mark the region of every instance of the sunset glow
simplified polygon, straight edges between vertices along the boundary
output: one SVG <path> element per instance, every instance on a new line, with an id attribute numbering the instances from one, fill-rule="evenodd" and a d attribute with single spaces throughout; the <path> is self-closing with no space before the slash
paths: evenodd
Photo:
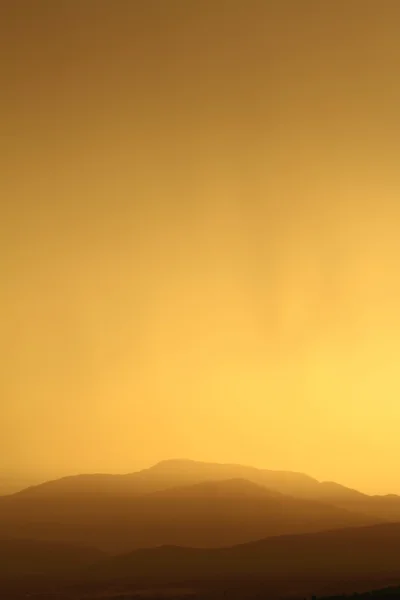
<path id="1" fill-rule="evenodd" d="M 1 365 L 0 470 L 39 479 L 84 472 L 128 473 L 168 458 L 240 463 L 264 468 L 297 471 L 371 493 L 400 493 L 397 463 L 400 452 L 400 237 L 399 114 L 400 3 L 388 0 L 276 1 L 77 0 L 31 3 L 20 0 L 2 3 L 0 10 L 0 60 L 3 77 L 0 120 L 3 133 L 0 232 L 1 308 L 0 351 Z"/>

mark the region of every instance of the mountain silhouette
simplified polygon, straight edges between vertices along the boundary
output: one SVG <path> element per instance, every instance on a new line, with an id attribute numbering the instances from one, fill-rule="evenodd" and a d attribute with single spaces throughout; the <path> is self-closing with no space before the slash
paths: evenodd
<path id="1" fill-rule="evenodd" d="M 89 498 L 130 498 L 142 496 L 143 494 L 212 481 L 219 481 L 241 479 L 260 485 L 273 491 L 299 498 L 320 501 L 347 510 L 364 514 L 375 520 L 400 521 L 400 497 L 396 495 L 371 496 L 333 482 L 320 482 L 307 475 L 294 472 L 266 470 L 242 465 L 210 463 L 188 460 L 171 459 L 163 461 L 149 468 L 133 473 L 120 475 L 96 474 L 70 476 L 29 487 L 19 492 L 13 496 L 37 498 L 73 498 L 85 501 Z M 5 498 L 0 496 L 0 507 Z"/>
<path id="2" fill-rule="evenodd" d="M 55 496 L 60 495 L 86 495 L 95 494 L 124 495 L 128 496 L 207 481 L 217 481 L 231 479 L 245 479 L 283 493 L 306 497 L 312 494 L 311 490 L 318 486 L 318 481 L 304 474 L 291 472 L 266 470 L 241 465 L 210 463 L 188 460 L 171 459 L 162 461 L 151 467 L 134 473 L 120 475 L 100 474 L 87 474 L 64 477 L 56 480 L 50 481 L 21 490 L 18 494 L 27 495 Z"/>
<path id="3" fill-rule="evenodd" d="M 95 546 L 107 551 L 121 552 L 136 548 L 170 544 L 183 546 L 206 547 L 219 547 L 247 542 L 263 537 L 293 533 L 301 533 L 377 523 L 378 519 L 321 502 L 288 496 L 243 479 L 229 479 L 168 488 L 160 491 L 130 496 L 91 495 L 67 495 L 18 494 L 4 498 L 0 504 L 0 536 L 7 536 L 77 542 Z"/>
<path id="4" fill-rule="evenodd" d="M 400 523 L 383 523 L 372 513 L 376 508 L 384 513 L 387 505 L 398 506 L 398 496 L 370 496 L 332 482 L 320 483 L 305 475 L 261 470 L 248 467 L 179 461 L 165 461 L 153 467 L 130 475 L 87 475 L 65 478 L 26 489 L 21 492 L 0 498 L 0 597 L 17 599 L 33 593 L 50 598 L 98 598 L 107 591 L 107 598 L 133 597 L 143 589 L 148 598 L 158 598 L 174 589 L 194 590 L 198 598 L 234 598 L 304 596 L 359 591 L 400 583 Z M 283 493 L 277 487 L 300 489 L 300 497 Z"/>

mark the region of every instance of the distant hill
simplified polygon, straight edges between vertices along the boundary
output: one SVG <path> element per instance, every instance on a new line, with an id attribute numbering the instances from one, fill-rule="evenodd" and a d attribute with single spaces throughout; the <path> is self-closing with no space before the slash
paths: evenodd
<path id="1" fill-rule="evenodd" d="M 217 481 L 243 479 L 280 493 L 298 498 L 320 501 L 354 512 L 363 513 L 376 520 L 400 521 L 400 497 L 395 495 L 381 496 L 370 496 L 333 482 L 322 482 L 301 473 L 260 469 L 241 465 L 209 463 L 187 460 L 166 460 L 139 472 L 121 475 L 95 474 L 71 476 L 30 487 L 19 492 L 19 496 L 35 498 L 68 498 L 83 499 L 104 497 L 117 498 L 131 498 L 158 491 L 201 483 L 207 481 Z"/>
<path id="2" fill-rule="evenodd" d="M 119 552 L 142 547 L 151 547 L 168 544 L 199 547 L 219 547 L 247 542 L 265 537 L 290 533 L 301 533 L 355 526 L 361 526 L 377 523 L 377 519 L 323 503 L 284 495 L 243 479 L 221 480 L 178 487 L 131 497 L 103 495 L 65 495 L 17 494 L 4 499 L 0 504 L 0 536 L 26 537 L 77 542 L 95 546 L 108 551 Z"/>
<path id="3" fill-rule="evenodd" d="M 199 483 L 206 481 L 218 481 L 230 479 L 245 479 L 283 493 L 297 496 L 308 497 L 318 485 L 318 481 L 306 475 L 298 473 L 282 471 L 263 470 L 251 467 L 229 464 L 208 463 L 188 460 L 165 460 L 149 468 L 133 473 L 121 475 L 94 474 L 70 476 L 36 485 L 18 492 L 23 495 L 60 496 L 71 495 L 91 495 L 102 494 L 131 496 L 170 488 Z"/>
<path id="4" fill-rule="evenodd" d="M 400 521 L 400 497 L 394 494 L 388 495 L 377 495 L 371 496 L 351 489 L 332 482 L 322 482 L 319 485 L 313 497 L 322 501 L 353 511 L 362 512 L 371 516 L 385 519 L 389 521 Z"/>

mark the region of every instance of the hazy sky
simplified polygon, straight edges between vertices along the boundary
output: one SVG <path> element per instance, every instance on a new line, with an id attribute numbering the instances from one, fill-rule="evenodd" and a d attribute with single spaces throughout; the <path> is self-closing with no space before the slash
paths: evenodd
<path id="1" fill-rule="evenodd" d="M 246 463 L 269 468 L 297 470 L 373 492 L 400 492 L 398 474 L 400 403 L 400 3 L 396 0 L 3 0 L 0 5 L 0 46 L 1 204 L 0 227 L 1 310 L 0 333 L 0 471 L 48 476 L 85 471 L 129 471 L 171 457 Z"/>

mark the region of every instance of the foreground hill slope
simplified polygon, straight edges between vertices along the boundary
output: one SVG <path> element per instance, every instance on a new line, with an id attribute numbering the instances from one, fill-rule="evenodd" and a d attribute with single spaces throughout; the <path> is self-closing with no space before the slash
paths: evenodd
<path id="1" fill-rule="evenodd" d="M 132 598 L 159 598 L 171 597 L 171 590 L 189 590 L 193 598 L 236 598 L 240 600 L 257 597 L 274 599 L 288 597 L 297 598 L 346 592 L 361 591 L 400 583 L 400 524 L 386 524 L 368 527 L 352 528 L 301 535 L 282 536 L 230 547 L 209 549 L 180 547 L 171 545 L 138 550 L 123 555 L 104 557 L 91 550 L 51 543 L 46 546 L 37 542 L 0 542 L 0 561 L 5 561 L 0 574 L 0 596 L 7 598 L 25 598 L 27 593 L 38 593 L 36 597 L 69 599 Z M 11 576 L 8 569 L 11 555 Z"/>

